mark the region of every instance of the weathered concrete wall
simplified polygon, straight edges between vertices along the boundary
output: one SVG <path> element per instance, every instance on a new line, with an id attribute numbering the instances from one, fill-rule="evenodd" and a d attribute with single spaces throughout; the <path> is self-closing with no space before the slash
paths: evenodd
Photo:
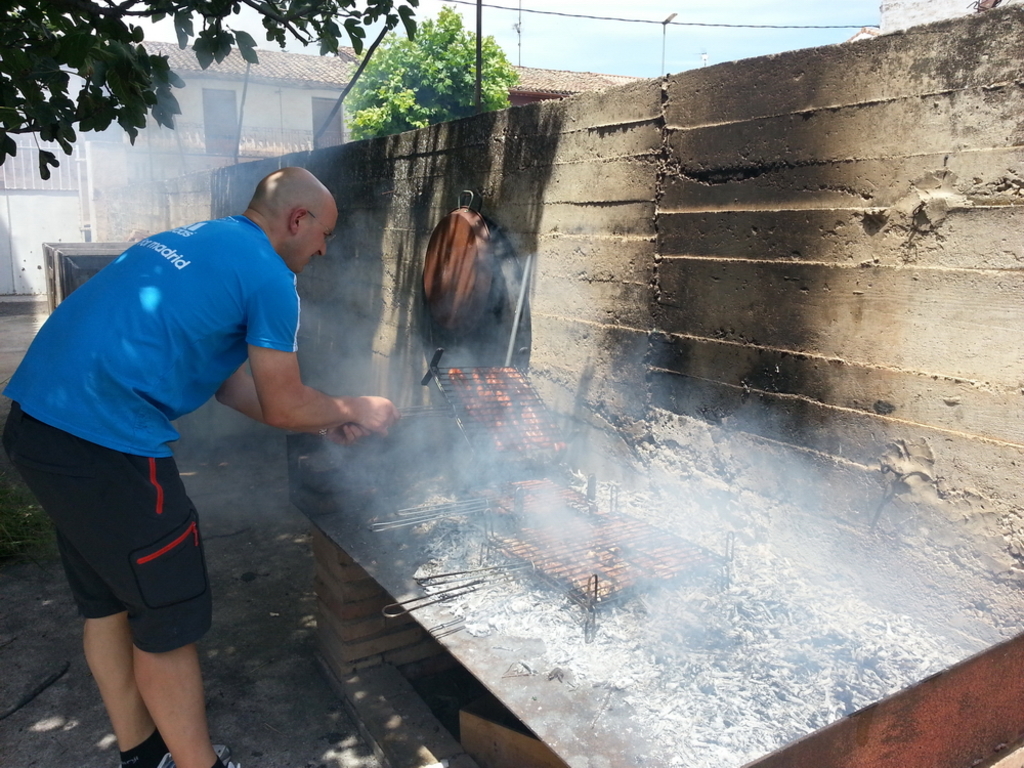
<path id="1" fill-rule="evenodd" d="M 97 229 L 94 238 L 97 242 L 124 242 L 129 240 L 133 232 L 152 233 L 211 218 L 211 187 L 212 171 L 204 170 L 170 179 L 119 187 L 103 193 L 92 202 Z"/>
<path id="2" fill-rule="evenodd" d="M 331 188 L 339 202 L 340 215 L 330 259 L 314 261 L 300 278 L 304 316 L 300 342 L 305 369 L 319 385 L 336 388 L 354 385 L 391 392 L 400 403 L 423 396 L 418 381 L 425 369 L 424 353 L 432 348 L 422 329 L 422 261 L 432 228 L 456 203 L 462 189 L 482 190 L 485 214 L 502 228 L 519 254 L 537 254 L 540 273 L 533 295 L 534 335 L 549 339 L 564 360 L 543 375 L 575 389 L 588 354 L 565 342 L 583 329 L 594 334 L 587 348 L 605 359 L 619 355 L 626 371 L 603 377 L 602 392 L 640 415 L 632 390 L 643 357 L 649 325 L 646 282 L 653 263 L 656 184 L 661 151 L 661 83 L 652 81 L 559 103 L 538 104 L 388 138 L 283 158 L 279 163 L 307 163 Z M 232 189 L 217 193 L 223 211 L 238 210 L 255 182 L 276 163 L 250 163 L 220 177 L 230 180 Z M 369 379 L 359 376 L 365 366 L 341 364 L 347 359 L 381 361 Z M 620 329 L 632 340 L 632 352 L 618 342 Z M 633 320 L 620 326 L 607 321 L 625 313 Z M 566 329 L 566 317 L 576 315 L 580 328 Z M 547 355 L 546 344 L 534 343 L 534 355 Z"/>
<path id="3" fill-rule="evenodd" d="M 903 500 L 921 501 L 1001 547 L 1020 548 L 1018 510 L 1024 498 L 1019 480 L 1022 456 L 1024 287 L 1024 208 L 1022 46 L 1024 12 L 1011 9 L 929 26 L 926 34 L 889 35 L 865 45 L 823 48 L 696 71 L 668 80 L 665 113 L 668 154 L 659 203 L 655 317 L 662 332 L 652 343 L 651 405 L 682 416 L 678 424 L 656 432 L 656 439 L 693 445 L 694 423 L 704 420 L 712 434 L 726 433 L 764 456 L 801 450 L 823 468 L 825 500 L 834 508 L 873 513 L 871 485 L 881 479 Z M 770 485 L 752 463 L 731 479 L 733 484 Z M 724 460 L 711 442 L 686 464 L 709 466 Z M 892 470 L 880 479 L 880 465 Z"/>
<path id="4" fill-rule="evenodd" d="M 793 502 L 865 529 L 878 513 L 930 531 L 936 542 L 986 570 L 1010 574 L 1024 551 L 1020 468 L 1024 460 L 1024 237 L 1024 60 L 1024 10 L 1010 7 L 862 42 L 721 65 L 560 102 L 538 104 L 384 139 L 228 169 L 215 175 L 214 213 L 241 211 L 258 177 L 280 164 L 307 164 L 336 192 L 341 212 L 330 258 L 316 262 L 299 278 L 304 310 L 300 355 L 312 384 L 332 391 L 383 392 L 402 404 L 417 398 L 426 349 L 421 292 L 422 261 L 431 230 L 466 187 L 484 192 L 484 212 L 506 230 L 520 254 L 534 254 L 532 378 L 572 438 L 570 461 L 589 468 L 629 461 L 679 485 L 686 497 L 749 509 L 768 499 Z"/>

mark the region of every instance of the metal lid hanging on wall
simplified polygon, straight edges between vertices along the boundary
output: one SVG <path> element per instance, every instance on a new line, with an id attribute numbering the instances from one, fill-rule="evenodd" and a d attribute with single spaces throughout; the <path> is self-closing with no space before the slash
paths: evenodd
<path id="1" fill-rule="evenodd" d="M 443 218 L 434 228 L 427 249 L 423 274 L 424 291 L 431 316 L 440 327 L 454 331 L 470 330 L 479 322 L 486 308 L 495 270 L 489 227 L 479 211 L 482 199 L 471 190 L 464 190 L 459 197 L 459 206 Z"/>

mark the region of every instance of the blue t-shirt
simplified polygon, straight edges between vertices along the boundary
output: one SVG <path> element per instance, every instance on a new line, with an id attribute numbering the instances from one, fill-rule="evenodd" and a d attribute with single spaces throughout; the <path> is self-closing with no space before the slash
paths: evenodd
<path id="1" fill-rule="evenodd" d="M 247 344 L 294 353 L 300 310 L 294 275 L 258 226 L 243 215 L 195 224 L 155 235 L 137 243 L 66 298 L 43 325 L 4 392 L 33 417 L 92 442 L 127 453 L 158 457 L 172 455 L 168 443 L 179 437 L 171 421 L 200 407 L 247 358 Z"/>

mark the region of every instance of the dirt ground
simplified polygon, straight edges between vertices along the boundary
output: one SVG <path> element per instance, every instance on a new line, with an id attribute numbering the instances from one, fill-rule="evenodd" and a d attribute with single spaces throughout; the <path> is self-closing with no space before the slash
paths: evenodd
<path id="1" fill-rule="evenodd" d="M 375 768 L 379 765 L 317 665 L 314 654 L 314 602 L 308 521 L 288 502 L 284 435 L 205 453 L 178 445 L 178 463 L 192 498 L 199 509 L 214 597 L 213 628 L 200 644 L 211 730 L 215 742 L 228 744 L 242 768 Z M 55 676 L 60 676 L 0 722 L 0 763 L 5 768 L 72 766 L 79 768 L 111 768 L 119 764 L 116 743 L 80 649 L 81 625 L 57 559 L 0 567 L 0 718 Z M 46 312 L 45 302 L 0 301 L 0 382 L 6 381 Z M 10 401 L 0 397 L 0 423 L 6 416 Z"/>

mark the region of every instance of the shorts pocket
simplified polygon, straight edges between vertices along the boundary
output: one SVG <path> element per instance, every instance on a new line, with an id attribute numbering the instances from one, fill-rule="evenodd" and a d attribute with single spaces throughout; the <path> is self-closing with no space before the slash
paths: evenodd
<path id="1" fill-rule="evenodd" d="M 131 566 L 143 601 L 148 608 L 163 608 L 201 596 L 207 590 L 207 575 L 198 527 L 196 511 L 192 510 L 187 520 L 172 532 L 155 542 L 131 553 Z"/>

